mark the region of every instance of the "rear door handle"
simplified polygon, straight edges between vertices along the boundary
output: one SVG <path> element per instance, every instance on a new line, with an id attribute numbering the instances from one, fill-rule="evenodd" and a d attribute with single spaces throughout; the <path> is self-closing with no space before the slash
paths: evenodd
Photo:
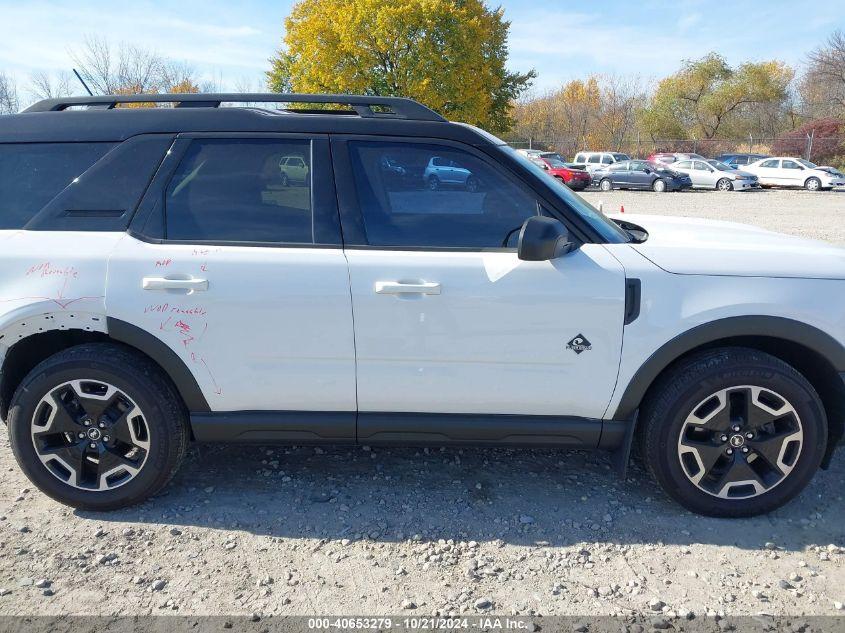
<path id="1" fill-rule="evenodd" d="M 386 281 L 379 281 L 375 283 L 375 292 L 378 294 L 390 294 L 394 295 L 405 294 L 414 294 L 437 295 L 441 294 L 441 287 L 440 283 L 433 282 L 413 283 L 390 282 Z"/>
<path id="2" fill-rule="evenodd" d="M 205 279 L 176 279 L 153 277 L 144 277 L 142 281 L 142 288 L 146 290 L 167 290 L 174 289 L 194 291 L 204 291 L 208 290 L 208 281 Z"/>

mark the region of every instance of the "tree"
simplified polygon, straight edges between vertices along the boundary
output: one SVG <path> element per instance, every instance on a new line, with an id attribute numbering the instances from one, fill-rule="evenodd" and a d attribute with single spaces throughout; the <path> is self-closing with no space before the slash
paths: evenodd
<path id="1" fill-rule="evenodd" d="M 479 0 L 298 0 L 287 20 L 283 49 L 273 58 L 267 84 L 275 91 L 347 93 L 404 96 L 416 99 L 450 118 L 476 124 L 496 132 L 506 131 L 513 124 L 510 115 L 513 102 L 530 84 L 536 72 L 519 73 L 506 70 L 509 23 L 504 20 L 502 9 L 491 10 Z"/>
<path id="2" fill-rule="evenodd" d="M 796 156 L 804 156 L 808 143 L 808 135 L 812 135 L 813 139 L 811 161 L 826 161 L 840 157 L 845 156 L 845 138 L 841 134 L 845 125 L 845 121 L 833 118 L 825 118 L 809 122 L 797 129 L 782 136 L 772 146 L 772 152 L 777 155 Z"/>
<path id="3" fill-rule="evenodd" d="M 130 94 L 179 92 L 188 93 L 205 92 L 205 86 L 200 84 L 195 72 L 189 65 L 176 62 L 144 48 L 133 45 L 122 45 L 115 49 L 108 40 L 100 37 L 87 37 L 81 49 L 71 52 L 71 56 L 88 86 L 95 94 Z"/>
<path id="4" fill-rule="evenodd" d="M 778 61 L 742 64 L 737 68 L 730 67 L 722 56 L 712 53 L 699 60 L 686 62 L 678 72 L 660 81 L 649 105 L 639 113 L 639 122 L 643 129 L 653 137 L 713 139 L 722 136 L 743 133 L 747 127 L 747 114 L 758 106 L 768 104 L 784 104 L 788 98 L 788 87 L 795 73 L 791 68 Z"/>
<path id="5" fill-rule="evenodd" d="M 826 43 L 809 54 L 807 70 L 802 78 L 799 90 L 804 107 L 810 116 L 845 116 L 845 33 L 838 30 L 829 37 Z"/>
<path id="6" fill-rule="evenodd" d="M 19 109 L 19 104 L 16 85 L 13 79 L 0 72 L 0 115 L 17 113 Z"/>
<path id="7" fill-rule="evenodd" d="M 61 72 L 55 75 L 42 71 L 37 71 L 32 74 L 30 80 L 29 92 L 37 99 L 52 99 L 70 96 L 71 92 L 70 86 L 71 82 L 70 77 L 66 72 Z"/>
<path id="8" fill-rule="evenodd" d="M 638 78 L 624 78 L 613 75 L 591 75 L 585 80 L 572 80 L 556 90 L 535 98 L 518 103 L 515 112 L 516 127 L 515 135 L 521 139 L 533 139 L 550 146 L 565 154 L 570 155 L 585 148 L 598 147 L 614 150 L 621 150 L 623 145 L 630 142 L 635 124 L 635 114 L 644 99 L 644 91 Z"/>

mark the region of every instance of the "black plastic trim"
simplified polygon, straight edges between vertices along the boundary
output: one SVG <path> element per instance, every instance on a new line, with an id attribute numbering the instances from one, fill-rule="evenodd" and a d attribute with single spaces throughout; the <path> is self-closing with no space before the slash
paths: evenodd
<path id="1" fill-rule="evenodd" d="M 679 357 L 692 350 L 723 339 L 752 336 L 781 339 L 802 345 L 816 352 L 828 360 L 837 372 L 845 371 L 845 348 L 832 337 L 820 330 L 804 323 L 782 317 L 764 316 L 741 316 L 722 319 L 697 326 L 669 341 L 651 355 L 636 373 L 628 385 L 613 417 L 614 421 L 630 419 L 650 386 L 660 373 Z"/>
<path id="2" fill-rule="evenodd" d="M 536 447 L 561 447 L 598 448 L 603 426 L 602 420 L 563 416 L 504 415 L 488 414 L 454 414 L 361 412 L 358 416 L 357 441 L 362 444 L 405 445 L 451 445 L 455 444 Z"/>
<path id="3" fill-rule="evenodd" d="M 356 412 L 245 411 L 220 413 L 191 413 L 190 419 L 194 438 L 199 442 L 260 442 L 303 443 L 355 443 Z"/>
<path id="4" fill-rule="evenodd" d="M 624 325 L 628 325 L 634 322 L 640 316 L 641 296 L 641 279 L 630 278 L 626 280 L 625 299 L 625 314 Z"/>
<path id="5" fill-rule="evenodd" d="M 177 389 L 189 411 L 198 412 L 207 412 L 211 410 L 196 380 L 182 359 L 164 342 L 140 328 L 121 320 L 111 317 L 107 317 L 107 331 L 110 338 L 135 348 L 152 358 L 170 377 Z"/>

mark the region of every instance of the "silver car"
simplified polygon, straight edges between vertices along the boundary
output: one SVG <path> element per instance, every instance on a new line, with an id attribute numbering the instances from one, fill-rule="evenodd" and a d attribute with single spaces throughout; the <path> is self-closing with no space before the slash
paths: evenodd
<path id="1" fill-rule="evenodd" d="M 478 179 L 473 175 L 471 171 L 460 165 L 454 161 L 440 157 L 432 157 L 429 162 L 423 174 L 423 178 L 428 188 L 432 190 L 437 190 L 445 186 L 463 186 L 467 191 L 474 192 L 478 190 L 479 186 Z"/>
<path id="2" fill-rule="evenodd" d="M 690 176 L 694 188 L 716 189 L 722 191 L 745 190 L 759 187 L 758 177 L 750 173 L 735 169 L 725 164 L 715 160 L 701 159 L 679 161 L 672 164 L 672 169 Z"/>

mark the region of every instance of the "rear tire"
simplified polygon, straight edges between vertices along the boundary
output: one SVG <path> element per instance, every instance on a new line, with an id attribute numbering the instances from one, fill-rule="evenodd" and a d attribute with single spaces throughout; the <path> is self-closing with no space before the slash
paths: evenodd
<path id="1" fill-rule="evenodd" d="M 436 191 L 440 189 L 440 179 L 436 176 L 433 175 L 429 177 L 428 184 L 428 188 L 433 191 Z"/>
<path id="2" fill-rule="evenodd" d="M 658 483 L 668 495 L 692 512 L 716 517 L 746 517 L 767 513 L 789 502 L 803 490 L 818 469 L 825 451 L 827 436 L 827 419 L 818 395 L 808 381 L 791 366 L 766 353 L 744 348 L 723 348 L 692 355 L 666 372 L 653 387 L 642 408 L 641 454 Z"/>
<path id="3" fill-rule="evenodd" d="M 174 475 L 187 450 L 189 436 L 186 411 L 173 386 L 156 365 L 131 349 L 106 343 L 78 345 L 58 353 L 39 364 L 25 377 L 12 399 L 8 418 L 9 438 L 13 452 L 21 468 L 33 484 L 56 501 L 81 509 L 99 511 L 112 510 L 136 504 L 159 491 Z"/>

